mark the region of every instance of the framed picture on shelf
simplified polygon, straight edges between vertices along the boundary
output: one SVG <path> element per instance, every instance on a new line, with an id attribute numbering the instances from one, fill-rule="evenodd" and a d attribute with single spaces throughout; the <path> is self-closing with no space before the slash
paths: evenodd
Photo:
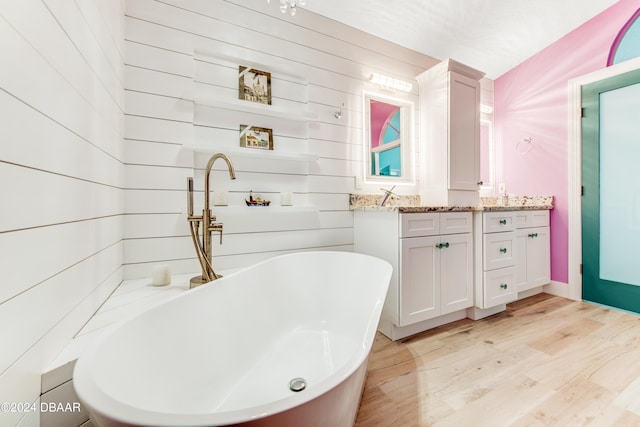
<path id="1" fill-rule="evenodd" d="M 239 98 L 248 101 L 271 105 L 271 73 L 243 66 L 239 66 Z"/>
<path id="2" fill-rule="evenodd" d="M 265 128 L 245 125 L 240 125 L 240 147 L 253 148 L 267 150 L 273 150 L 273 138 L 272 129 Z"/>

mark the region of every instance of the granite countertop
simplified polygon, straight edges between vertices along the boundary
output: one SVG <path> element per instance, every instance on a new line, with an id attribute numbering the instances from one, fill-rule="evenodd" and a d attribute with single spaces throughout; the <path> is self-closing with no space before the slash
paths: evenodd
<path id="1" fill-rule="evenodd" d="M 383 211 L 406 213 L 441 212 L 495 211 L 541 210 L 549 210 L 553 209 L 553 196 L 511 196 L 502 198 L 494 197 L 485 197 L 481 198 L 481 204 L 477 206 L 431 206 L 421 205 L 419 196 L 397 196 L 390 198 L 383 207 L 379 206 L 382 196 L 378 195 L 358 195 L 350 194 L 350 209 L 356 211 Z"/>
<path id="2" fill-rule="evenodd" d="M 517 206 L 481 206 L 473 210 L 490 211 L 510 211 L 531 210 L 552 210 L 554 206 L 550 205 L 523 205 Z"/>
<path id="3" fill-rule="evenodd" d="M 449 212 L 492 211 L 509 211 L 532 210 L 549 210 L 553 209 L 553 206 L 545 205 L 528 205 L 524 206 L 519 206 L 386 206 L 382 207 L 378 206 L 361 206 L 351 207 L 351 210 L 356 211 L 365 211 L 382 212 L 387 211 L 392 212 L 396 211 L 402 213 L 414 213 L 437 212 Z"/>
<path id="4" fill-rule="evenodd" d="M 402 213 L 411 213 L 434 212 L 466 212 L 476 210 L 474 207 L 450 206 L 404 206 L 398 207 L 398 211 Z"/>

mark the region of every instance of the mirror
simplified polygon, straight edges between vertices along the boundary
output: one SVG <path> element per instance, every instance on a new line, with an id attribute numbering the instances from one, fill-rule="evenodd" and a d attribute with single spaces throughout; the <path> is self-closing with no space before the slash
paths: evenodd
<path id="1" fill-rule="evenodd" d="M 413 115 L 413 104 L 408 101 L 365 92 L 364 97 L 365 123 L 364 122 L 365 144 L 365 181 L 404 183 L 413 183 L 413 166 L 411 162 Z"/>
<path id="2" fill-rule="evenodd" d="M 483 118 L 480 121 L 480 176 L 482 183 L 480 190 L 480 196 L 491 196 L 495 195 L 495 151 L 493 133 L 493 121 Z"/>

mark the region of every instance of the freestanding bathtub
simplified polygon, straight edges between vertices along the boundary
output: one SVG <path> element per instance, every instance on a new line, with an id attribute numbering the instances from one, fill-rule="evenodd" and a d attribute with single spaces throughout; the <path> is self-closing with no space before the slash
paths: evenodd
<path id="1" fill-rule="evenodd" d="M 79 398 L 88 408 L 97 426 L 219 426 L 223 425 L 264 426 L 350 426 L 354 424 L 366 374 L 366 366 L 389 283 L 392 268 L 387 262 L 370 256 L 347 252 L 304 252 L 272 258 L 185 293 L 124 322 L 80 356 L 74 369 L 73 382 Z M 292 391 L 290 380 L 303 377 L 294 386 L 307 385 L 302 391 Z"/>

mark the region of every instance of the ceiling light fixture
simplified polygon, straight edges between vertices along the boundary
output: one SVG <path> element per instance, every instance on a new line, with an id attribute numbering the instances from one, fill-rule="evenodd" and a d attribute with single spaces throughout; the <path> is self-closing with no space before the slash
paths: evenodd
<path id="1" fill-rule="evenodd" d="M 290 12 L 291 16 L 295 16 L 297 6 L 305 6 L 306 2 L 306 0 L 280 0 L 280 11 L 283 13 L 287 13 L 288 9 Z M 267 0 L 267 3 L 270 3 L 270 0 Z"/>
<path id="2" fill-rule="evenodd" d="M 370 78 L 371 83 L 379 85 L 382 89 L 394 92 L 397 91 L 410 92 L 413 86 L 411 83 L 396 79 L 392 77 L 387 76 L 375 73 L 373 73 Z"/>

